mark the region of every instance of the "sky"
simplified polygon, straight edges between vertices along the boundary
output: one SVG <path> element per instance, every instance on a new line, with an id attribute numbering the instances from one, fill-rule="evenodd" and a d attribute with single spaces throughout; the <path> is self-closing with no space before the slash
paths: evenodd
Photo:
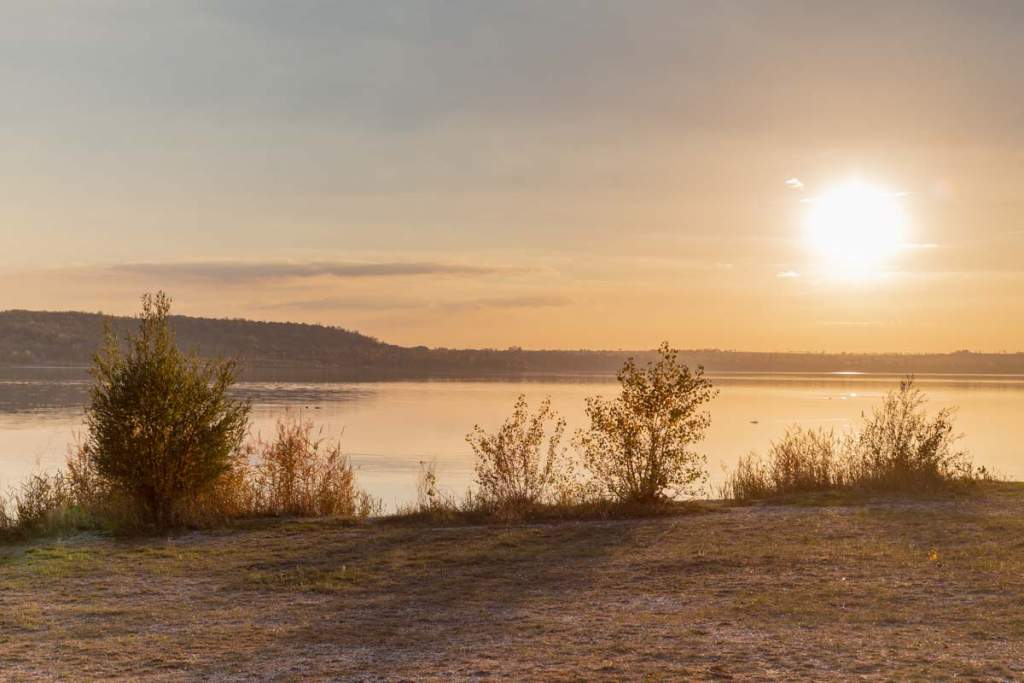
<path id="1" fill-rule="evenodd" d="M 1024 2 L 630 1 L 405 2 L 0 0 L 0 308 L 135 312 L 142 292 L 166 289 L 180 314 L 334 324 L 398 344 L 459 347 L 651 349 L 664 339 L 678 347 L 781 351 L 1024 351 Z M 832 201 L 850 187 L 872 188 L 852 204 Z M 844 255 L 862 251 L 871 256 L 851 267 Z M 864 195 L 884 208 L 863 213 Z"/>

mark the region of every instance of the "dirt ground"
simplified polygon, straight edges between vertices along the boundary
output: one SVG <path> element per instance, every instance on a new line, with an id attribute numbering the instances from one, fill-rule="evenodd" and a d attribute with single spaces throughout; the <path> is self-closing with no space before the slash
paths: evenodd
<path id="1" fill-rule="evenodd" d="M 760 506 L 657 519 L 500 527 L 423 528 L 373 524 L 351 528 L 335 521 L 284 521 L 213 533 L 193 533 L 160 539 L 118 540 L 89 535 L 0 548 L 0 679 L 332 680 L 512 678 L 516 680 L 679 679 L 789 680 L 856 679 L 936 680 L 950 678 L 1024 680 L 1024 487 L 998 484 L 979 497 L 935 502 L 889 500 L 847 507 Z"/>

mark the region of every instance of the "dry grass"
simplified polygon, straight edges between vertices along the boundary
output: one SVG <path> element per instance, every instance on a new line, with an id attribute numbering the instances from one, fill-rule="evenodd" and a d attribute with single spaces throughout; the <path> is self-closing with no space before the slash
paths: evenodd
<path id="1" fill-rule="evenodd" d="M 0 549 L 0 679 L 316 680 L 361 679 L 405 680 L 499 676 L 519 680 L 555 679 L 928 680 L 956 678 L 1009 680 L 1024 677 L 1024 543 L 1024 486 L 986 483 L 976 497 L 938 501 L 883 499 L 865 505 L 832 507 L 752 506 L 679 517 L 531 525 L 425 528 L 323 519 L 244 522 L 234 529 L 143 540 L 121 540 L 85 535 Z"/>
<path id="2" fill-rule="evenodd" d="M 930 417 L 925 410 L 926 397 L 914 384 L 912 378 L 907 378 L 869 415 L 864 416 L 859 431 L 839 436 L 833 432 L 795 427 L 787 431 L 781 439 L 771 444 L 766 458 L 751 454 L 742 458 L 724 486 L 724 497 L 742 500 L 788 497 L 815 492 L 876 492 L 893 491 L 914 494 L 941 494 L 991 478 L 985 469 L 974 465 L 967 453 L 956 448 L 960 436 L 955 432 L 952 409 L 941 409 Z"/>
<path id="3" fill-rule="evenodd" d="M 247 475 L 240 478 L 243 486 L 247 486 L 251 497 L 249 514 L 259 515 L 314 517 L 320 516 L 364 517 L 379 509 L 379 505 L 357 487 L 353 468 L 349 460 L 342 452 L 340 441 L 328 441 L 315 434 L 313 424 L 309 422 L 283 420 L 278 422 L 275 439 L 268 442 L 258 442 L 254 448 L 255 463 Z"/>

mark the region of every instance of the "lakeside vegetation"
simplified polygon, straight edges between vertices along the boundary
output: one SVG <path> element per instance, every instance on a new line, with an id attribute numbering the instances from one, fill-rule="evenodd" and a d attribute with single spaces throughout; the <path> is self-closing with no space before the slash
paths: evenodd
<path id="1" fill-rule="evenodd" d="M 356 519 L 382 513 L 382 505 L 358 488 L 354 472 L 339 443 L 318 439 L 312 423 L 280 422 L 271 441 L 248 441 L 248 404 L 229 395 L 238 371 L 235 361 L 209 360 L 180 350 L 173 333 L 169 298 L 162 293 L 144 297 L 136 331 L 119 339 L 111 327 L 95 359 L 84 441 L 74 446 L 64 471 L 33 476 L 0 507 L 0 529 L 16 536 L 94 529 L 122 532 L 223 525 L 233 520 L 275 516 L 333 516 Z M 521 395 L 507 420 L 493 433 L 477 425 L 466 439 L 476 457 L 477 488 L 460 498 L 442 494 L 432 465 L 423 469 L 418 502 L 400 509 L 395 519 L 449 522 L 643 516 L 689 512 L 694 506 L 678 502 L 706 496 L 707 464 L 698 447 L 712 419 L 708 408 L 717 393 L 701 367 L 691 370 L 666 342 L 645 366 L 630 357 L 617 374 L 621 390 L 616 398 L 590 397 L 585 406 L 589 426 L 574 433 L 570 447 L 563 444 L 566 423 L 545 400 L 534 414 Z M 927 415 L 924 395 L 908 377 L 864 420 L 859 430 L 849 434 L 791 429 L 762 456 L 743 456 L 720 493 L 727 500 L 778 499 L 795 493 L 836 492 L 929 494 L 964 489 L 990 476 L 958 448 L 952 409 Z"/>
<path id="2" fill-rule="evenodd" d="M 842 491 L 924 493 L 955 490 L 989 478 L 991 474 L 983 467 L 975 466 L 967 453 L 956 448 L 960 435 L 955 432 L 953 408 L 943 408 L 930 417 L 925 410 L 926 396 L 908 377 L 894 390 L 889 392 L 870 415 L 863 415 L 859 430 L 840 435 L 830 430 L 793 427 L 771 445 L 765 458 L 753 453 L 742 457 L 723 488 L 727 498 L 738 500 L 752 500 L 826 491 Z"/>

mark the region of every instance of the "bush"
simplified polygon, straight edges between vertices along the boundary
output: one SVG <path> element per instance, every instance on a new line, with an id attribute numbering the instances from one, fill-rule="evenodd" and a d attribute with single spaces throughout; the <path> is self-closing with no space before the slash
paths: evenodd
<path id="1" fill-rule="evenodd" d="M 21 485 L 19 490 L 10 496 L 9 507 L 13 509 L 13 513 L 6 513 L 8 524 L 25 532 L 38 533 L 46 533 L 75 524 L 74 516 L 75 506 L 74 496 L 67 478 L 60 472 L 53 474 L 33 474 Z"/>
<path id="2" fill-rule="evenodd" d="M 236 508 L 247 505 L 245 486 L 249 486 L 251 514 L 261 515 L 322 516 L 367 516 L 379 508 L 379 504 L 357 488 L 351 462 L 342 453 L 339 442 L 329 442 L 315 437 L 313 423 L 296 420 L 279 420 L 274 441 L 257 443 L 250 457 L 256 457 L 250 476 L 245 478 L 241 463 L 228 476 L 219 497 L 223 501 L 235 501 Z M 242 477 L 233 483 L 241 472 Z"/>
<path id="3" fill-rule="evenodd" d="M 531 415 L 524 395 L 520 395 L 514 405 L 512 416 L 494 433 L 488 433 L 478 425 L 465 437 L 476 457 L 476 477 L 482 498 L 499 508 L 510 510 L 520 509 L 541 502 L 554 502 L 568 497 L 573 481 L 572 473 L 560 444 L 567 423 L 551 409 L 550 399 L 543 400 L 537 413 Z M 548 424 L 552 429 L 548 435 Z"/>
<path id="4" fill-rule="evenodd" d="M 795 427 L 788 430 L 780 440 L 770 445 L 767 458 L 763 459 L 752 453 L 741 458 L 726 484 L 728 497 L 744 500 L 787 494 L 842 488 L 850 483 L 848 464 L 844 458 L 843 442 L 831 431 L 805 429 Z"/>
<path id="5" fill-rule="evenodd" d="M 862 429 L 852 444 L 853 454 L 851 459 L 852 479 L 859 485 L 866 488 L 900 490 L 922 490 L 944 487 L 951 483 L 979 478 L 987 475 L 983 468 L 975 468 L 966 452 L 955 447 L 961 436 L 955 432 L 953 408 L 942 408 L 930 419 L 925 408 L 926 396 L 915 384 L 912 376 L 901 381 L 898 389 L 888 392 L 881 405 L 865 418 Z"/>
<path id="6" fill-rule="evenodd" d="M 960 436 L 954 432 L 953 409 L 943 408 L 930 418 L 925 409 L 926 397 L 909 376 L 894 390 L 888 392 L 880 406 L 864 417 L 861 429 L 840 439 L 830 432 L 794 428 L 788 431 L 780 441 L 772 444 L 765 460 L 752 454 L 742 459 L 726 484 L 727 496 L 737 499 L 752 499 L 806 492 L 833 490 L 888 491 L 916 493 L 948 489 L 957 485 L 987 478 L 985 468 L 975 467 L 966 453 L 955 448 Z"/>
<path id="7" fill-rule="evenodd" d="M 622 387 L 621 393 L 614 401 L 592 396 L 587 399 L 586 412 L 591 422 L 589 430 L 577 432 L 575 443 L 582 453 L 585 465 L 608 493 L 624 502 L 651 502 L 689 492 L 693 484 L 706 478 L 705 457 L 691 450 L 692 445 L 702 440 L 710 421 L 710 414 L 700 409 L 717 394 L 699 366 L 694 372 L 677 360 L 677 352 L 664 343 L 659 349 L 661 359 L 640 369 L 631 357 L 617 375 Z"/>
<path id="8" fill-rule="evenodd" d="M 249 406 L 229 398 L 228 391 L 236 379 L 234 362 L 203 361 L 192 355 L 183 355 L 176 347 L 168 323 L 170 300 L 164 293 L 144 296 L 138 335 L 127 339 L 127 352 L 123 352 L 108 328 L 105 347 L 95 357 L 93 372 L 95 380 L 86 415 L 88 434 L 84 447 L 89 465 L 98 476 L 126 494 L 136 504 L 144 520 L 162 527 L 181 522 L 182 508 L 212 486 L 216 480 L 230 470 L 247 430 Z"/>

